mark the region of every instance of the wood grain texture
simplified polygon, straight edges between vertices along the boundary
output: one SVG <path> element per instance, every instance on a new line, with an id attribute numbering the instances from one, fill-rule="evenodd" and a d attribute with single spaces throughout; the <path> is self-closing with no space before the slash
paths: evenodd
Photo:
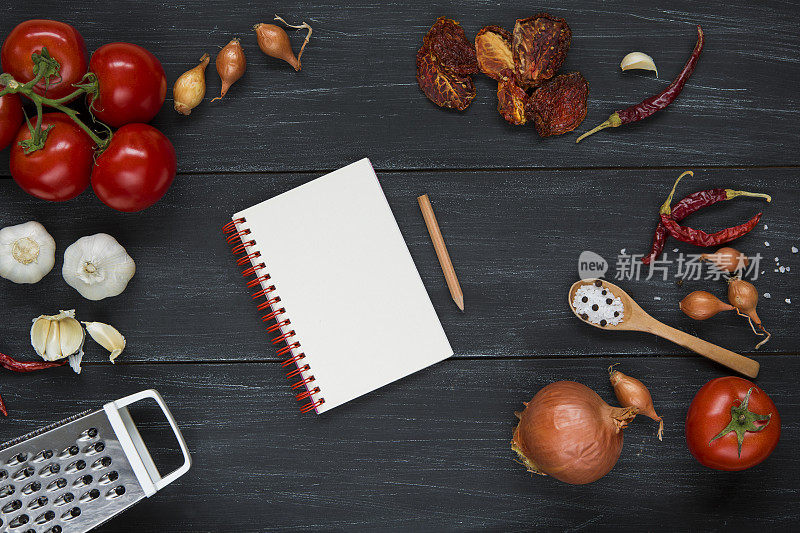
<path id="1" fill-rule="evenodd" d="M 387 2 L 356 0 L 346 3 L 293 0 L 273 7 L 249 2 L 212 3 L 190 0 L 175 3 L 133 0 L 64 2 L 11 0 L 0 4 L 0 37 L 27 18 L 53 18 L 74 24 L 84 36 L 90 51 L 112 40 L 133 42 L 154 51 L 166 69 L 169 87 L 206 52 L 213 55 L 234 36 L 240 36 L 248 59 L 248 71 L 221 102 L 207 102 L 219 92 L 219 80 L 212 63 L 207 72 L 209 98 L 187 118 L 173 112 L 171 96 L 153 124 L 164 131 L 176 146 L 181 172 L 281 171 L 334 169 L 368 154 L 378 169 L 498 168 L 683 165 L 796 164 L 795 149 L 800 142 L 797 124 L 800 101 L 800 35 L 797 3 L 732 1 L 702 4 L 688 0 L 663 3 L 587 0 L 528 2 L 451 1 Z M 423 96 L 415 80 L 414 56 L 428 27 L 442 14 L 460 20 L 470 39 L 485 25 L 498 24 L 511 30 L 515 20 L 543 11 L 566 18 L 573 32 L 573 43 L 562 72 L 580 70 L 590 84 L 589 111 L 584 124 L 570 135 L 540 140 L 533 127 L 509 127 L 496 111 L 496 83 L 484 75 L 476 75 L 477 97 L 465 114 L 438 109 Z M 697 69 L 673 107 L 644 122 L 600 133 L 575 146 L 576 135 L 605 120 L 611 114 L 662 90 L 681 68 L 695 44 L 695 24 L 702 24 L 708 40 Z M 251 26 L 271 19 L 275 10 L 290 21 L 308 20 L 315 31 L 303 57 L 303 70 L 297 74 L 284 62 L 263 56 L 257 46 Z M 638 49 L 653 55 L 662 77 L 657 80 L 652 73 L 620 72 L 619 63 L 624 54 Z M 0 155 L 0 174 L 7 175 L 6 155 Z M 302 41 L 301 31 L 291 34 L 296 50 Z"/>
<path id="2" fill-rule="evenodd" d="M 406 172 L 379 173 L 379 179 L 457 356 L 564 356 L 594 354 L 680 354 L 689 352 L 669 342 L 636 332 L 602 332 L 575 319 L 566 303 L 569 286 L 578 279 L 578 256 L 582 250 L 593 250 L 609 262 L 609 279 L 624 288 L 652 317 L 737 352 L 758 357 L 772 353 L 798 353 L 796 325 L 800 255 L 791 253 L 791 246 L 800 246 L 797 234 L 800 193 L 795 170 L 707 170 L 682 183 L 678 195 L 715 186 L 768 192 L 775 198 L 771 204 L 752 199 L 734 199 L 698 213 L 686 221 L 698 227 L 713 230 L 743 221 L 763 209 L 763 224 L 733 244 L 749 255 L 760 253 L 763 273 L 755 283 L 763 296 L 757 312 L 774 337 L 759 352 L 752 349 L 758 341 L 744 319 L 727 312 L 704 322 L 692 321 L 678 310 L 678 302 L 693 289 L 706 289 L 723 298 L 727 289 L 723 281 L 688 281 L 681 286 L 676 285 L 677 265 L 670 267 L 666 282 L 658 276 L 638 281 L 614 280 L 618 252 L 646 254 L 657 219 L 656 213 L 678 172 L 673 170 L 622 171 Z M 109 321 L 128 337 L 129 344 L 121 359 L 132 361 L 264 360 L 275 354 L 220 230 L 232 213 L 313 179 L 318 174 L 273 174 L 267 175 L 180 176 L 163 200 L 141 215 L 117 213 L 105 207 L 89 192 L 64 205 L 33 200 L 9 181 L 0 184 L 0 194 L 6 202 L 0 216 L 0 227 L 33 219 L 42 222 L 58 242 L 56 268 L 39 284 L 23 287 L 0 279 L 4 305 L 0 307 L 0 320 L 5 329 L 0 350 L 18 354 L 32 353 L 29 344 L 30 318 L 76 307 L 81 320 Z M 63 281 L 60 273 L 64 248 L 82 236 L 102 231 L 117 237 L 137 263 L 137 272 L 123 296 L 92 303 L 83 299 Z M 420 193 L 429 192 L 470 310 L 463 314 L 453 306 L 416 200 Z M 675 259 L 675 250 L 696 254 L 705 250 L 669 240 L 667 255 Z M 91 342 L 87 359 L 97 361 L 105 357 Z M 774 273 L 776 256 L 790 272 Z"/>
<path id="3" fill-rule="evenodd" d="M 646 357 L 624 361 L 619 368 L 649 385 L 658 411 L 666 423 L 663 443 L 656 438 L 657 423 L 639 416 L 625 433 L 625 445 L 616 469 L 596 483 L 578 488 L 529 474 L 515 462 L 509 443 L 516 420 L 513 414 L 545 384 L 562 379 L 576 380 L 593 388 L 610 403 L 613 397 L 605 368 L 617 359 L 446 361 L 321 416 L 299 414 L 277 364 L 163 365 L 132 365 L 87 368 L 79 378 L 65 369 L 26 375 L 4 373 L 3 390 L 11 415 L 2 421 L 1 436 L 9 437 L 150 386 L 160 391 L 178 421 L 193 455 L 193 469 L 182 479 L 97 531 L 118 532 L 323 530 L 404 531 L 480 530 L 645 531 L 651 528 L 708 531 L 792 530 L 800 516 L 796 478 L 800 463 L 793 444 L 800 439 L 800 405 L 791 382 L 800 370 L 798 357 L 775 356 L 757 381 L 775 402 L 783 420 L 781 442 L 769 460 L 745 473 L 714 472 L 697 464 L 684 446 L 683 422 L 691 398 L 708 379 L 726 374 L 695 359 Z M 175 445 L 165 423 L 154 418 L 145 426 L 153 449 L 162 456 Z"/>

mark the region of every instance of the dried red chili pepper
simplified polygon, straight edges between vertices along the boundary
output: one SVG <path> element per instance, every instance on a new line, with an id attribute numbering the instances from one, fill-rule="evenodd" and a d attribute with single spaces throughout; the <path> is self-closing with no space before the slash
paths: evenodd
<path id="1" fill-rule="evenodd" d="M 2 398 L 2 396 L 0 396 L 0 414 L 1 412 L 4 416 L 8 416 L 7 409 L 4 402 Z"/>
<path id="2" fill-rule="evenodd" d="M 721 201 L 729 200 L 738 196 L 759 197 L 764 198 L 771 203 L 771 198 L 768 194 L 717 188 L 691 193 L 672 206 L 671 218 L 678 222 L 700 209 Z M 660 220 L 654 233 L 650 254 L 642 258 L 642 263 L 649 264 L 660 256 L 666 244 L 666 239 L 669 234 L 666 228 Z M 687 174 L 694 175 L 690 171 L 682 174 L 677 180 Z"/>
<path id="3" fill-rule="evenodd" d="M 467 39 L 464 30 L 457 21 L 440 16 L 423 38 L 423 46 L 428 48 L 437 64 L 449 72 L 464 76 L 478 72 L 479 68 L 473 43 Z"/>
<path id="4" fill-rule="evenodd" d="M 685 175 L 694 175 L 690 170 L 681 174 L 676 181 L 668 197 L 661 207 L 659 212 L 662 224 L 669 234 L 678 240 L 699 246 L 708 247 L 715 246 L 729 242 L 744 235 L 753 229 L 760 219 L 762 213 L 759 213 L 745 223 L 710 234 L 693 228 L 682 226 L 674 218 L 671 204 L 677 185 Z M 702 195 L 694 205 L 687 205 L 686 209 L 695 211 L 706 205 L 710 205 L 716 202 L 714 195 Z M 731 191 L 732 197 L 739 196 L 753 196 L 764 197 L 770 201 L 770 196 L 760 193 L 750 193 L 743 191 Z M 726 191 L 726 199 L 728 195 Z"/>
<path id="5" fill-rule="evenodd" d="M 588 84 L 579 71 L 574 73 L 560 75 L 543 83 L 528 99 L 526 107 L 526 113 L 529 120 L 533 120 L 537 131 L 541 137 L 563 134 L 573 130 L 580 125 L 587 113 L 587 106 Z"/>
<path id="6" fill-rule="evenodd" d="M 614 113 L 604 122 L 576 139 L 576 143 L 598 131 L 610 127 L 615 127 L 645 119 L 660 110 L 665 108 L 673 102 L 681 92 L 686 82 L 695 69 L 704 45 L 704 34 L 699 24 L 697 28 L 698 36 L 693 52 L 677 78 L 662 92 L 626 109 Z"/>
<path id="7" fill-rule="evenodd" d="M 527 120 L 525 111 L 526 103 L 528 97 L 526 91 L 517 84 L 513 71 L 510 69 L 504 69 L 501 73 L 501 77 L 498 86 L 497 94 L 498 98 L 498 111 L 506 121 L 514 125 L 521 125 L 525 124 Z"/>
<path id="8" fill-rule="evenodd" d="M 7 355 L 0 353 L 0 366 L 12 371 L 21 372 L 29 372 L 44 369 L 62 366 L 67 362 L 65 361 L 59 361 L 55 362 L 43 361 L 30 362 L 24 361 L 19 361 Z"/>
<path id="9" fill-rule="evenodd" d="M 447 71 L 437 63 L 432 55 L 424 45 L 417 53 L 417 78 L 419 86 L 429 100 L 441 107 L 447 107 L 463 111 L 467 108 L 475 97 L 476 93 L 472 78 L 468 76 L 461 76 Z"/>
<path id="10" fill-rule="evenodd" d="M 561 67 L 565 59 L 571 43 L 571 30 L 565 20 L 561 18 L 554 17 L 546 13 L 542 13 L 529 18 L 517 20 L 513 32 L 512 51 L 516 76 L 520 85 L 526 88 L 539 86 L 543 81 L 552 78 Z"/>
<path id="11" fill-rule="evenodd" d="M 506 69 L 514 70 L 514 62 L 512 52 L 512 36 L 508 31 L 498 26 L 493 25 L 482 28 L 478 33 L 475 39 L 475 46 L 478 64 L 481 71 L 485 74 L 496 80 L 500 81 L 501 77 L 501 72 Z"/>

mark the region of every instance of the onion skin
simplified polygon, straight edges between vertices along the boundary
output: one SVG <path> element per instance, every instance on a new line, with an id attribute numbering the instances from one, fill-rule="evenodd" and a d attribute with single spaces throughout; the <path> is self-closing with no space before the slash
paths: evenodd
<path id="1" fill-rule="evenodd" d="M 718 249 L 714 254 L 702 254 L 700 259 L 714 263 L 719 270 L 731 273 L 745 269 L 749 264 L 749 258 L 741 252 L 731 247 L 725 247 Z"/>
<path id="2" fill-rule="evenodd" d="M 734 306 L 725 303 L 707 291 L 694 291 L 682 299 L 679 305 L 680 310 L 692 319 L 700 321 L 708 319 L 714 316 L 720 312 L 734 310 Z"/>
<path id="3" fill-rule="evenodd" d="M 246 68 L 246 61 L 244 53 L 238 38 L 234 38 L 220 51 L 216 59 L 216 69 L 220 77 L 222 84 L 220 96 L 212 99 L 212 102 L 223 98 L 233 83 L 240 79 L 244 75 Z"/>
<path id="4" fill-rule="evenodd" d="M 285 30 L 274 24 L 259 23 L 253 27 L 256 33 L 258 45 L 262 51 L 269 56 L 286 61 L 297 71 L 301 71 L 301 62 L 295 55 L 292 50 L 290 40 Z"/>
<path id="5" fill-rule="evenodd" d="M 593 391 L 584 385 L 570 381 L 559 381 L 546 386 L 537 393 L 522 413 L 518 414 L 520 421 L 514 433 L 512 448 L 531 472 L 552 476 L 563 482 L 571 484 L 587 484 L 601 478 L 613 468 L 619 458 L 623 443 L 623 430 L 639 411 L 636 407 L 618 408 L 609 406 Z"/>
<path id="6" fill-rule="evenodd" d="M 174 107 L 177 112 L 184 115 L 189 115 L 193 109 L 199 105 L 204 97 L 206 91 L 205 70 L 210 60 L 209 54 L 204 54 L 201 58 L 200 62 L 197 66 L 181 75 L 176 81 L 173 87 Z"/>
<path id="7" fill-rule="evenodd" d="M 638 413 L 646 416 L 659 423 L 659 427 L 657 435 L 659 440 L 663 440 L 663 435 L 664 423 L 662 417 L 658 416 L 654 408 L 653 400 L 648 388 L 640 381 L 617 370 L 613 370 L 613 364 L 609 369 L 609 377 L 616 396 L 618 400 L 623 407 L 635 407 L 639 409 Z"/>

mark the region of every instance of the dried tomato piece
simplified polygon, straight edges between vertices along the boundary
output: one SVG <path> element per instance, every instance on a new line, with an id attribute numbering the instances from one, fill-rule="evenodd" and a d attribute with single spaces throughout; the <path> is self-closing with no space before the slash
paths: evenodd
<path id="1" fill-rule="evenodd" d="M 436 62 L 447 70 L 462 76 L 477 73 L 479 69 L 474 46 L 467 38 L 463 29 L 458 22 L 440 16 L 430 29 L 423 39 L 423 46 L 427 47 Z"/>
<path id="2" fill-rule="evenodd" d="M 542 84 L 528 99 L 526 106 L 526 113 L 529 120 L 533 120 L 537 131 L 541 137 L 563 134 L 573 130 L 583 121 L 587 113 L 588 84 L 580 72 L 573 72 L 569 74 L 562 74 Z"/>
<path id="3" fill-rule="evenodd" d="M 530 18 L 517 20 L 514 28 L 513 35 L 512 49 L 516 75 L 519 82 L 525 88 L 535 87 L 539 85 L 545 80 L 552 78 L 562 65 L 566 56 L 571 43 L 571 30 L 565 20 L 543 13 Z"/>
<path id="4" fill-rule="evenodd" d="M 526 91 L 518 85 L 513 70 L 507 68 L 501 71 L 499 80 L 497 93 L 498 99 L 498 110 L 505 120 L 514 125 L 521 125 L 525 124 L 527 120 L 525 106 L 528 97 Z"/>
<path id="5" fill-rule="evenodd" d="M 505 69 L 514 69 L 514 64 L 511 45 L 512 41 L 512 36 L 508 31 L 498 26 L 493 25 L 482 28 L 478 33 L 475 39 L 475 45 L 478 65 L 483 73 L 498 81 L 501 79 L 501 71 Z"/>
<path id="6" fill-rule="evenodd" d="M 457 109 L 462 111 L 466 109 L 475 97 L 476 93 L 472 78 L 468 76 L 460 76 L 441 67 L 425 45 L 417 52 L 417 80 L 421 89 L 430 100 L 439 106 Z"/>

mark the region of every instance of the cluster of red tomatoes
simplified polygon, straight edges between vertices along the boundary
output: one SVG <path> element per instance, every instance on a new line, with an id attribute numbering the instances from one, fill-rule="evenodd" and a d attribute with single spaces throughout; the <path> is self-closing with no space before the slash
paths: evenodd
<path id="1" fill-rule="evenodd" d="M 44 147 L 26 154 L 23 141 L 31 139 L 32 127 L 24 120 L 23 100 L 18 93 L 0 97 L 0 150 L 11 145 L 10 166 L 12 177 L 29 194 L 49 201 L 64 201 L 78 196 L 91 184 L 96 195 L 108 206 L 121 211 L 139 211 L 158 201 L 170 187 L 176 172 L 176 156 L 172 144 L 160 131 L 148 125 L 163 105 L 167 89 L 166 77 L 161 64 L 155 56 L 144 48 L 128 43 L 111 43 L 98 48 L 89 59 L 83 36 L 69 24 L 48 20 L 30 20 L 15 27 L 6 38 L 0 51 L 1 69 L 22 85 L 35 79 L 33 55 L 45 49 L 60 66 L 58 75 L 39 81 L 33 88 L 33 92 L 49 100 L 51 105 L 64 105 L 83 94 L 77 90 L 87 72 L 93 73 L 97 81 L 97 92 L 86 94 L 87 105 L 96 119 L 117 130 L 98 147 L 97 134 L 88 132 L 68 114 L 45 108 L 42 118 L 42 131 L 48 130 Z"/>

